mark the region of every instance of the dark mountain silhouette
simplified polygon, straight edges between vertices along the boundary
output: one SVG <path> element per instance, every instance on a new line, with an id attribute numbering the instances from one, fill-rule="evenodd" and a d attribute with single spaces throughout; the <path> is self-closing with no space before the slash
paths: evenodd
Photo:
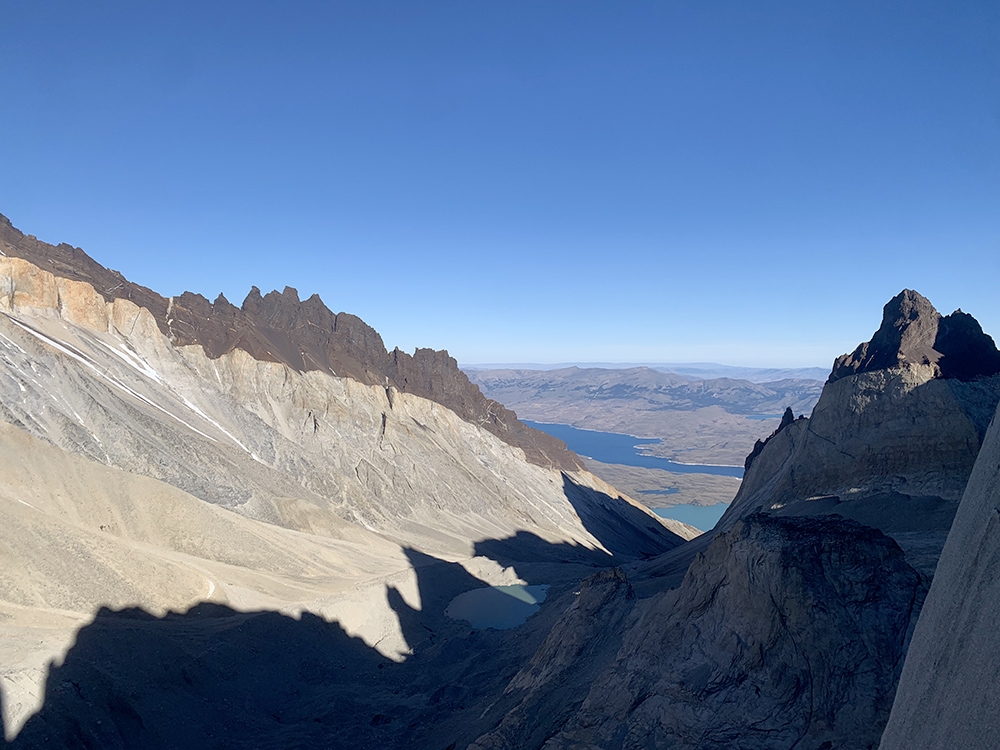
<path id="1" fill-rule="evenodd" d="M 850 375 L 887 369 L 902 364 L 921 364 L 934 366 L 939 377 L 965 381 L 1000 374 L 1000 354 L 992 338 L 985 333 L 973 317 L 959 310 L 947 316 L 941 316 L 927 299 L 915 291 L 905 289 L 885 305 L 881 325 L 869 341 L 858 346 L 853 353 L 843 355 L 836 360 L 829 378 L 829 384 Z"/>

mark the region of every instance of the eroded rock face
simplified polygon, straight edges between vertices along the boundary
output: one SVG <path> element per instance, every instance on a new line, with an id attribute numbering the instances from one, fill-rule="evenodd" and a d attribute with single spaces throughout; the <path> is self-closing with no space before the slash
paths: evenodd
<path id="1" fill-rule="evenodd" d="M 615 568 L 600 572 L 583 580 L 573 602 L 554 626 L 543 644 L 530 661 L 507 686 L 498 708 L 505 712 L 498 726 L 475 741 L 468 750 L 518 750 L 540 746 L 574 714 L 586 696 L 590 685 L 614 659 L 621 645 L 626 623 L 630 620 L 637 599 L 621 569 Z"/>
<path id="2" fill-rule="evenodd" d="M 743 520 L 714 540 L 707 552 L 693 563 L 681 587 L 655 597 L 637 623 L 628 631 L 615 662 L 597 679 L 577 715 L 543 747 L 549 750 L 576 748 L 674 748 L 681 750 L 829 747 L 874 748 L 889 710 L 902 659 L 909 621 L 922 595 L 921 577 L 906 563 L 902 550 L 881 532 L 842 518 L 772 518 L 756 515 Z"/>
<path id="3" fill-rule="evenodd" d="M 214 360 L 239 348 L 259 361 L 283 363 L 299 372 L 319 371 L 353 379 L 367 385 L 389 387 L 436 401 L 471 422 L 524 451 L 529 462 L 575 472 L 584 466 L 562 441 L 520 423 L 515 414 L 494 401 L 486 399 L 446 352 L 420 349 L 412 356 L 397 350 L 389 354 L 377 332 L 354 315 L 331 312 L 316 294 L 301 302 L 295 289 L 290 287 L 264 295 L 254 286 L 240 308 L 233 305 L 222 295 L 213 303 L 202 296 L 188 292 L 169 299 L 124 278 L 120 273 L 104 268 L 80 249 L 66 244 L 50 245 L 18 231 L 5 216 L 0 215 L 0 249 L 9 259 L 23 259 L 51 278 L 87 283 L 109 303 L 121 298 L 149 311 L 160 330 L 176 346 L 198 345 Z M 57 307 L 59 298 L 45 301 L 44 306 Z M 30 284 L 30 279 L 22 276 L 20 285 Z"/>
<path id="4" fill-rule="evenodd" d="M 791 407 L 787 407 L 777 428 L 764 440 L 757 440 L 751 452 L 746 458 L 744 464 L 744 471 L 748 470 L 756 457 L 760 454 L 767 442 L 773 438 L 784 429 L 794 423 L 795 417 Z"/>

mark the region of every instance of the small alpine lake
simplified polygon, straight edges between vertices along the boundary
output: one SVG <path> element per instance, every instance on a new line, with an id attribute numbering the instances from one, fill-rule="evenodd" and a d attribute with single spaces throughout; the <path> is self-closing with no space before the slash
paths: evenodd
<path id="1" fill-rule="evenodd" d="M 540 609 L 540 605 L 545 599 L 549 586 L 545 584 L 538 585 L 513 585 L 484 587 L 470 590 L 456 596 L 449 604 L 445 611 L 446 617 L 465 620 L 475 629 L 491 628 L 501 630 L 514 628 L 524 623 L 529 617 Z"/>

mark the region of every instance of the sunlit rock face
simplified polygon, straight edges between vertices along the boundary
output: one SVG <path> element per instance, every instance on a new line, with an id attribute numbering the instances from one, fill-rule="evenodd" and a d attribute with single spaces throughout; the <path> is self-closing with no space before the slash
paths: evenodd
<path id="1" fill-rule="evenodd" d="M 851 355 L 840 356 L 813 412 L 786 425 L 757 450 L 737 495 L 718 527 L 725 530 L 750 513 L 765 512 L 774 515 L 811 515 L 836 513 L 880 529 L 898 541 L 917 568 L 930 577 L 1000 395 L 1000 352 L 971 316 L 958 312 L 943 318 L 924 297 L 907 289 L 887 304 L 880 329 Z"/>
<path id="2" fill-rule="evenodd" d="M 123 299 L 148 312 L 159 331 L 176 347 L 196 345 L 212 360 L 239 349 L 256 361 L 280 363 L 299 373 L 317 371 L 428 398 L 454 411 L 460 418 L 473 423 L 511 445 L 521 448 L 531 463 L 571 471 L 583 469 L 582 463 L 563 443 L 518 421 L 515 414 L 483 396 L 446 352 L 418 348 L 412 356 L 397 349 L 388 353 L 378 333 L 354 315 L 331 312 L 316 294 L 301 302 L 295 289 L 289 287 L 263 295 L 254 286 L 240 308 L 233 305 L 221 294 L 214 303 L 192 292 L 166 298 L 97 263 L 82 250 L 66 244 L 50 245 L 18 231 L 5 216 L 0 215 L 0 253 L 18 268 L 16 285 L 7 288 L 7 307 L 46 309 L 64 308 L 60 292 L 70 290 L 67 313 L 72 322 L 100 326 L 100 307 L 92 292 L 108 303 Z M 90 286 L 91 292 L 83 292 L 96 319 L 85 322 L 87 313 L 69 298 L 80 281 Z M 36 270 L 27 273 L 18 261 L 25 261 Z"/>

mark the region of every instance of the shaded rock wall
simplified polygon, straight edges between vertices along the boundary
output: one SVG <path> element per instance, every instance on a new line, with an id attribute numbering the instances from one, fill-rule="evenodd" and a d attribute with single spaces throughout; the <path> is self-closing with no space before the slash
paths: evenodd
<path id="1" fill-rule="evenodd" d="M 544 747 L 548 750 L 567 748 L 627 748 L 650 747 L 698 750 L 739 747 L 745 750 L 803 747 L 874 748 L 888 712 L 901 665 L 910 618 L 924 591 L 920 576 L 906 563 L 901 549 L 881 532 L 841 518 L 806 519 L 751 516 L 716 538 L 705 553 L 693 563 L 681 587 L 655 597 L 626 635 L 615 662 L 596 680 L 578 713 Z"/>
<path id="2" fill-rule="evenodd" d="M 913 565 L 930 578 L 1000 395 L 999 352 L 972 317 L 960 312 L 942 318 L 925 297 L 906 289 L 886 305 L 882 325 L 870 341 L 838 359 L 811 416 L 788 422 L 750 455 L 742 487 L 716 528 L 725 530 L 749 514 L 760 512 L 781 515 L 841 514 L 882 530 L 902 545 Z"/>
<path id="3" fill-rule="evenodd" d="M 1000 655 L 1000 509 L 1000 419 L 995 418 L 981 451 L 935 572 L 934 580 L 919 619 L 906 660 L 892 710 L 880 747 L 884 750 L 936 749 L 991 750 L 1000 744 Z"/>
<path id="4" fill-rule="evenodd" d="M 991 337 L 985 334 L 977 321 L 971 316 L 959 310 L 943 318 L 927 299 L 913 290 L 904 290 L 885 305 L 881 326 L 870 341 L 859 345 L 853 353 L 841 356 L 835 361 L 828 383 L 851 375 L 893 368 L 903 364 L 927 365 L 934 368 L 938 376 L 966 380 L 1000 373 L 1000 355 Z"/>

